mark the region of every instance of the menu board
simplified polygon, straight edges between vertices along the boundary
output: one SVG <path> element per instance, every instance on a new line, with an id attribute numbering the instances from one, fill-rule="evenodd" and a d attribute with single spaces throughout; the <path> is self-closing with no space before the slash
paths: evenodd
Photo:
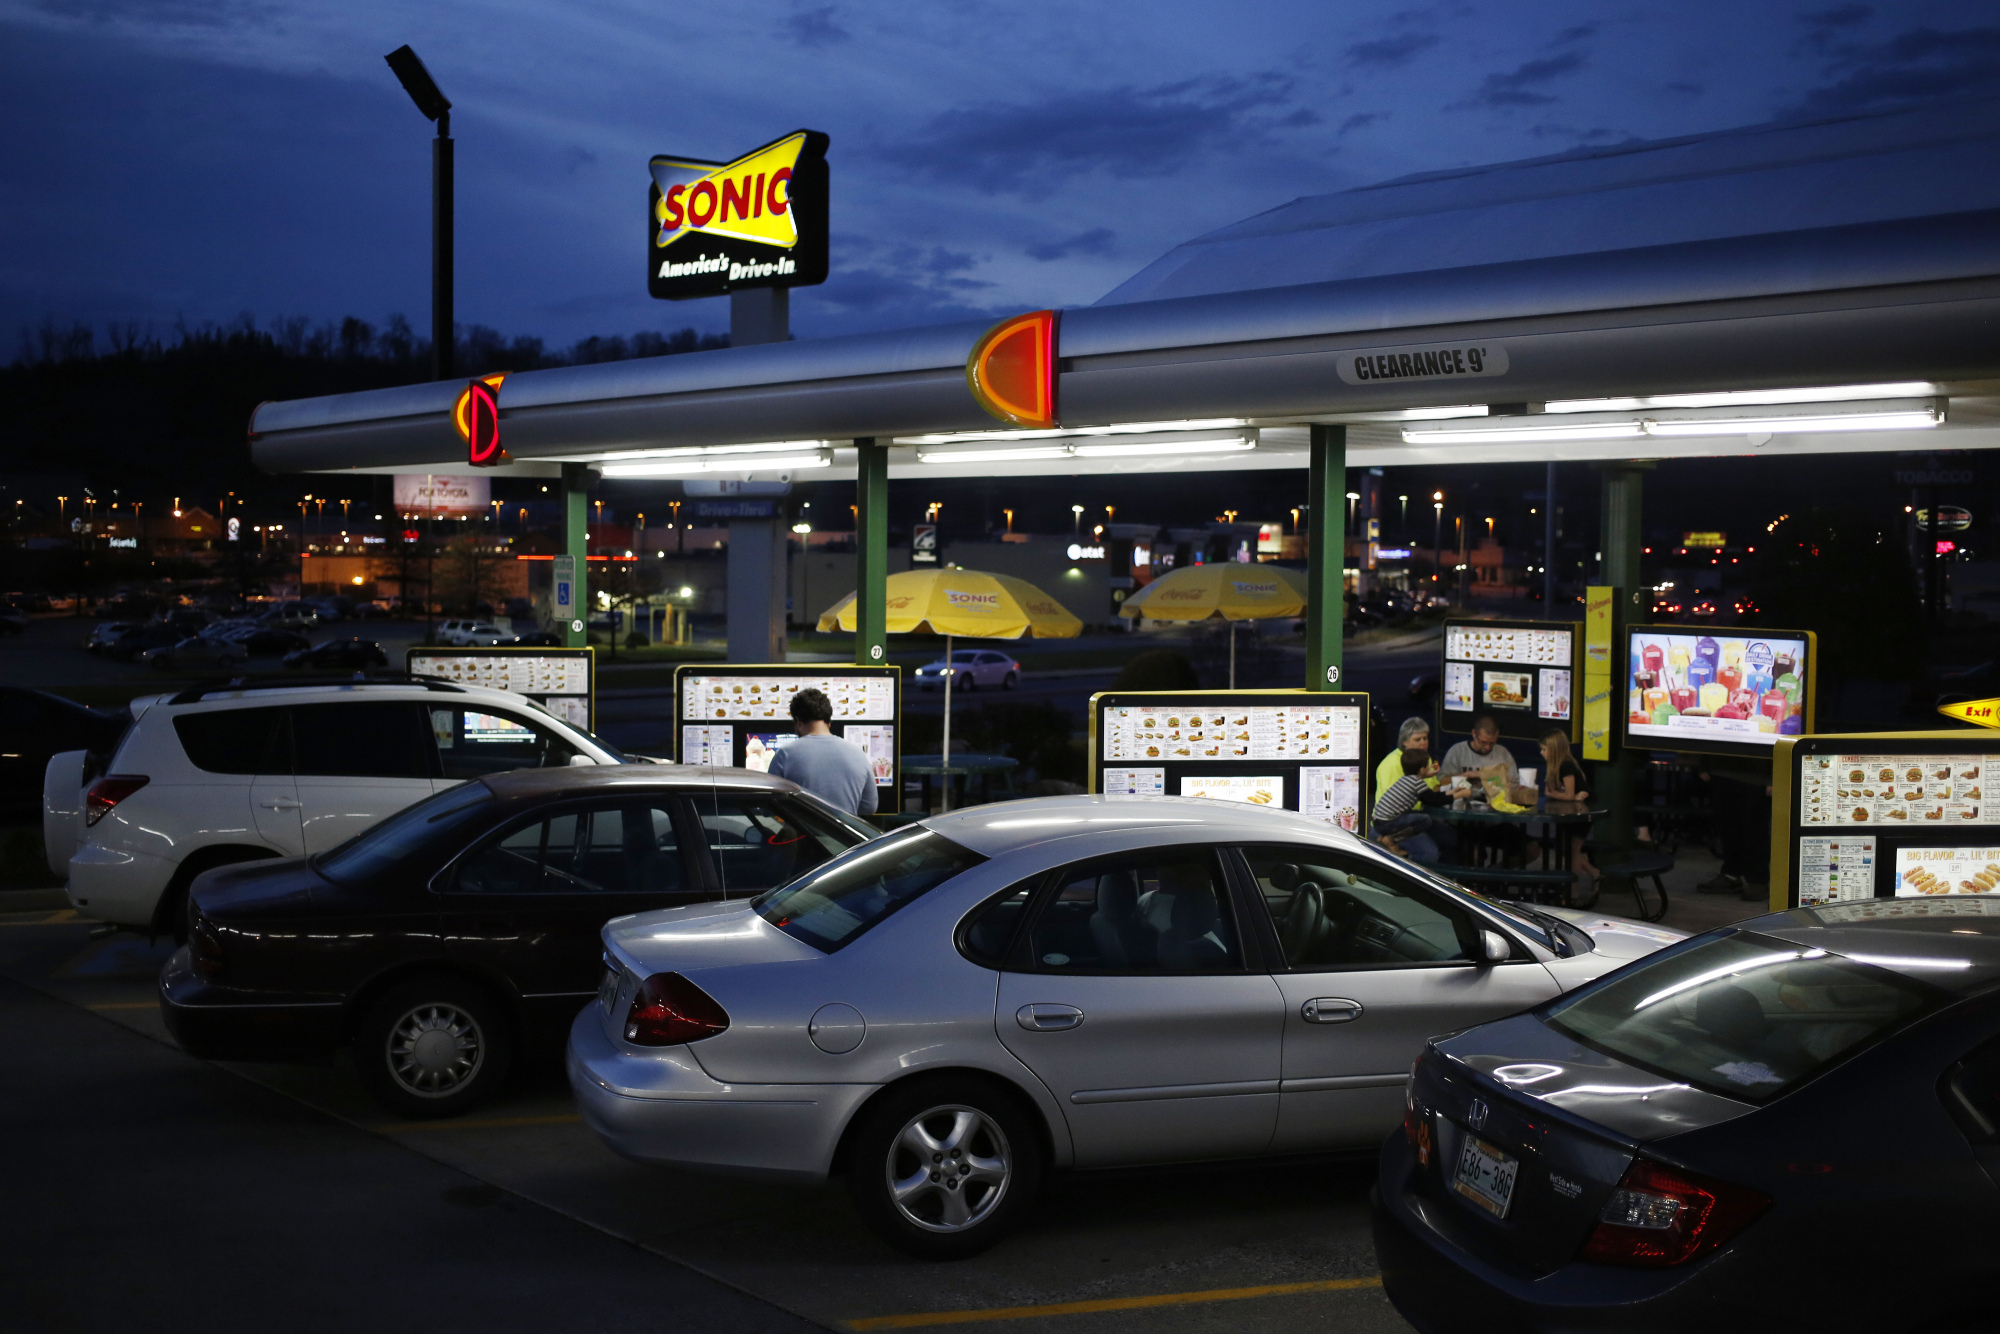
<path id="1" fill-rule="evenodd" d="M 1572 622 L 1446 621 L 1440 681 L 1445 730 L 1469 730 L 1474 719 L 1484 714 L 1493 717 L 1502 735 L 1535 740 L 1552 725 L 1569 725 L 1575 721 L 1574 681 L 1579 668 L 1580 626 Z"/>
<path id="2" fill-rule="evenodd" d="M 2000 887 L 2000 846 L 1932 847 L 1899 847 L 1895 850 L 1893 866 L 1893 894 L 1898 897 L 1931 897 L 1961 894 L 1990 894 Z"/>
<path id="3" fill-rule="evenodd" d="M 1673 749 L 1757 751 L 1772 746 L 1778 737 L 1811 732 L 1811 635 L 1801 632 L 1732 629 L 1719 635 L 1679 626 L 1642 626 L 1629 628 L 1625 688 L 1626 737 L 1635 742 L 1649 740 Z"/>
<path id="4" fill-rule="evenodd" d="M 1876 837 L 1872 835 L 1804 837 L 1798 840 L 1799 906 L 1868 899 L 1875 896 Z"/>
<path id="5" fill-rule="evenodd" d="M 430 647 L 409 649 L 406 653 L 406 671 L 414 676 L 434 677 L 459 684 L 515 693 L 534 700 L 552 715 L 586 732 L 594 728 L 594 649 Z"/>
<path id="6" fill-rule="evenodd" d="M 1798 788 L 1798 822 L 1803 827 L 1873 825 L 1891 829 L 2000 824 L 2000 756 L 1925 754 L 1882 755 L 1824 754 L 1806 757 L 1801 767 Z"/>
<path id="7" fill-rule="evenodd" d="M 1364 825 L 1367 696 L 1356 693 L 1292 691 L 1215 691 L 1207 692 L 1115 692 L 1092 699 L 1090 774 L 1092 791 L 1115 797 L 1164 796 L 1233 801 L 1304 812 L 1358 833 Z"/>
<path id="8" fill-rule="evenodd" d="M 1567 624 L 1525 625 L 1483 622 L 1446 623 L 1445 659 L 1475 662 L 1571 667 L 1574 655 L 1575 629 Z"/>
<path id="9" fill-rule="evenodd" d="M 895 683 L 886 677 L 803 672 L 778 676 L 686 674 L 680 682 L 682 716 L 728 720 L 789 720 L 789 700 L 800 690 L 813 686 L 825 692 L 831 702 L 835 723 L 847 719 L 892 719 L 895 712 Z"/>
<path id="10" fill-rule="evenodd" d="M 1105 711 L 1102 751 L 1106 760 L 1211 759 L 1360 759 L 1360 708 L 1319 704 L 1275 706 L 1212 704 L 1198 707 L 1147 704 L 1113 707 Z"/>
<path id="11" fill-rule="evenodd" d="M 900 810 L 900 669 L 893 667 L 853 667 L 822 665 L 681 664 L 674 673 L 675 734 L 680 762 L 767 771 L 779 752 L 798 739 L 789 708 L 796 693 L 809 687 L 825 692 L 832 710 L 831 731 L 865 751 L 875 776 L 878 812 Z"/>

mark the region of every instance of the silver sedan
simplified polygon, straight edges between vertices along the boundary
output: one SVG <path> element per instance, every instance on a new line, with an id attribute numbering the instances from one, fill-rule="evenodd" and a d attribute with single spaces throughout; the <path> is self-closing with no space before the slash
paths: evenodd
<path id="1" fill-rule="evenodd" d="M 1530 1007 L 1682 937 L 1682 933 L 1613 918 L 1507 907 L 1478 898 L 1325 823 L 1281 811 L 1184 799 L 1055 798 L 990 805 L 926 820 L 856 848 L 750 903 L 711 903 L 617 919 L 603 929 L 607 965 L 599 998 L 573 1021 L 567 1067 L 585 1121 L 618 1152 L 642 1161 L 812 1184 L 843 1168 L 858 1212 L 889 1241 L 927 1258 L 966 1255 L 990 1245 L 1030 1208 L 1044 1170 L 1372 1147 L 1400 1121 L 1408 1069 L 1428 1037 Z"/>

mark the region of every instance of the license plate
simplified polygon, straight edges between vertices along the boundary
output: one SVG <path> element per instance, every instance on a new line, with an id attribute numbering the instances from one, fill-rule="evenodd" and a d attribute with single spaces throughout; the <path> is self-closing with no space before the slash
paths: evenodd
<path id="1" fill-rule="evenodd" d="M 1451 1184 L 1452 1190 L 1498 1219 L 1506 1216 L 1519 1168 L 1519 1160 L 1467 1134 L 1462 1134 L 1457 1168 Z"/>
<path id="2" fill-rule="evenodd" d="M 606 1014 L 611 1014 L 614 1010 L 622 979 L 622 973 L 617 969 L 608 966 L 600 983 L 599 1002 Z"/>

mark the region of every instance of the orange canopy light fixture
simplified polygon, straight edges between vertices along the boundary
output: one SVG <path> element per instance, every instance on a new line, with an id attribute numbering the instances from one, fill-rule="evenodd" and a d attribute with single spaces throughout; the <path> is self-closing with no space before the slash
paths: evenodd
<path id="1" fill-rule="evenodd" d="M 452 417 L 455 428 L 468 445 L 468 464 L 478 467 L 493 467 L 509 460 L 501 446 L 497 398 L 505 372 L 484 376 L 469 382 L 454 403 Z"/>
<path id="2" fill-rule="evenodd" d="M 967 378 L 974 399 L 997 419 L 1028 429 L 1048 429 L 1057 426 L 1056 375 L 1058 311 L 1044 310 L 1013 317 L 994 326 L 978 340 L 967 362 Z"/>

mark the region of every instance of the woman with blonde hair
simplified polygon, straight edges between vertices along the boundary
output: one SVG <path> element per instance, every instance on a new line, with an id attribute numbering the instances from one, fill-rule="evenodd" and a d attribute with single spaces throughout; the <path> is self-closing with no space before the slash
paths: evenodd
<path id="1" fill-rule="evenodd" d="M 1540 740 L 1540 749 L 1544 764 L 1543 792 L 1549 800 L 1586 801 L 1590 794 L 1584 789 L 1585 777 L 1581 764 L 1574 758 L 1567 733 L 1558 727 L 1544 733 Z M 1573 835 L 1572 865 L 1579 874 L 1593 881 L 1599 874 L 1583 852 L 1584 835 Z"/>

